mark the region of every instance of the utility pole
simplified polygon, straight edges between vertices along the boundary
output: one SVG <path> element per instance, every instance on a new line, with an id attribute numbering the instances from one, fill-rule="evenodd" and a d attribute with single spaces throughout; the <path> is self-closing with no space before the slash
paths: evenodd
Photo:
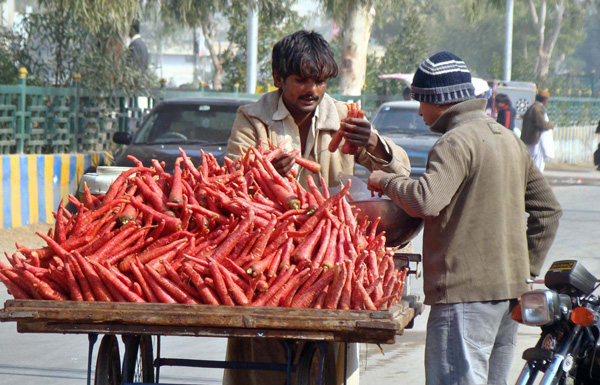
<path id="1" fill-rule="evenodd" d="M 505 38 L 504 61 L 504 81 L 511 81 L 511 75 L 512 51 L 513 29 L 514 0 L 506 0 L 506 6 L 505 29 Z"/>
<path id="2" fill-rule="evenodd" d="M 247 47 L 246 84 L 246 93 L 254 93 L 256 89 L 257 77 L 257 57 L 258 23 L 258 5 L 255 1 L 254 4 L 250 5 L 248 11 L 247 34 Z"/>

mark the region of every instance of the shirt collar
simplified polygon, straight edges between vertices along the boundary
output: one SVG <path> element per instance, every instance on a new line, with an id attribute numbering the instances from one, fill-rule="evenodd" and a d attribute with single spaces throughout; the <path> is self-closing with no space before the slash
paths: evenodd
<path id="1" fill-rule="evenodd" d="M 130 42 L 130 43 L 136 40 L 141 38 L 141 35 L 139 34 L 134 35 L 131 39 Z"/>
<path id="2" fill-rule="evenodd" d="M 283 100 L 283 94 L 281 93 L 279 97 L 277 109 L 273 115 L 272 120 L 274 121 L 278 121 L 285 120 L 288 116 L 292 115 L 291 114 L 285 105 L 284 101 Z M 313 119 L 318 119 L 319 112 L 321 104 L 320 102 L 316 109 L 314 114 Z"/>

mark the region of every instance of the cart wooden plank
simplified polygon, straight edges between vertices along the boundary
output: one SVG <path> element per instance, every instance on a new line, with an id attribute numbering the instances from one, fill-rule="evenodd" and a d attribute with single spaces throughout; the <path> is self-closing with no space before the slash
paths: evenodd
<path id="1" fill-rule="evenodd" d="M 405 301 L 387 311 L 366 311 L 280 308 L 166 304 L 147 304 L 61 301 L 8 300 L 0 314 L 0 322 L 16 321 L 18 332 L 86 333 L 91 332 L 122 334 L 201 335 L 206 336 L 239 337 L 289 338 L 334 341 L 382 343 L 393 343 L 395 335 L 401 334 L 415 314 Z"/>

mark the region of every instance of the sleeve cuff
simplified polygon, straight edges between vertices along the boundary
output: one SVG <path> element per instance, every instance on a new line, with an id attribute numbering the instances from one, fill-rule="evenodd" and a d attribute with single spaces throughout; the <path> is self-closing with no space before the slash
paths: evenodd
<path id="1" fill-rule="evenodd" d="M 384 146 L 384 148 L 387 154 L 390 155 L 391 159 L 389 162 L 384 159 L 379 158 L 373 155 L 365 149 L 365 151 L 372 161 L 373 161 L 383 166 L 389 166 L 393 161 L 393 154 L 388 144 L 379 134 L 380 133 L 376 133 L 377 136 L 380 142 L 382 142 Z"/>

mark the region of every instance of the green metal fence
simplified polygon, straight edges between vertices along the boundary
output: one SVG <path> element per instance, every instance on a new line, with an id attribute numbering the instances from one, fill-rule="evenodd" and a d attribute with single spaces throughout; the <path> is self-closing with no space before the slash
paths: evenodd
<path id="1" fill-rule="evenodd" d="M 12 154 L 77 153 L 95 151 L 109 151 L 115 148 L 110 138 L 115 131 L 123 131 L 134 130 L 148 111 L 158 102 L 166 99 L 208 97 L 257 99 L 262 95 L 240 93 L 236 87 L 232 92 L 214 92 L 204 91 L 203 87 L 197 90 L 168 89 L 164 86 L 137 97 L 132 97 L 123 92 L 109 93 L 93 92 L 80 87 L 80 77 L 74 76 L 72 87 L 35 87 L 27 85 L 26 71 L 20 72 L 19 85 L 0 85 L 0 154 Z M 586 126 L 597 123 L 600 118 L 600 99 L 576 97 L 552 97 L 547 108 L 550 120 L 558 126 Z M 371 118 L 379 106 L 386 101 L 402 100 L 401 96 L 391 96 L 364 94 L 352 96 L 332 94 L 335 99 L 351 102 L 360 101 L 367 118 Z"/>

